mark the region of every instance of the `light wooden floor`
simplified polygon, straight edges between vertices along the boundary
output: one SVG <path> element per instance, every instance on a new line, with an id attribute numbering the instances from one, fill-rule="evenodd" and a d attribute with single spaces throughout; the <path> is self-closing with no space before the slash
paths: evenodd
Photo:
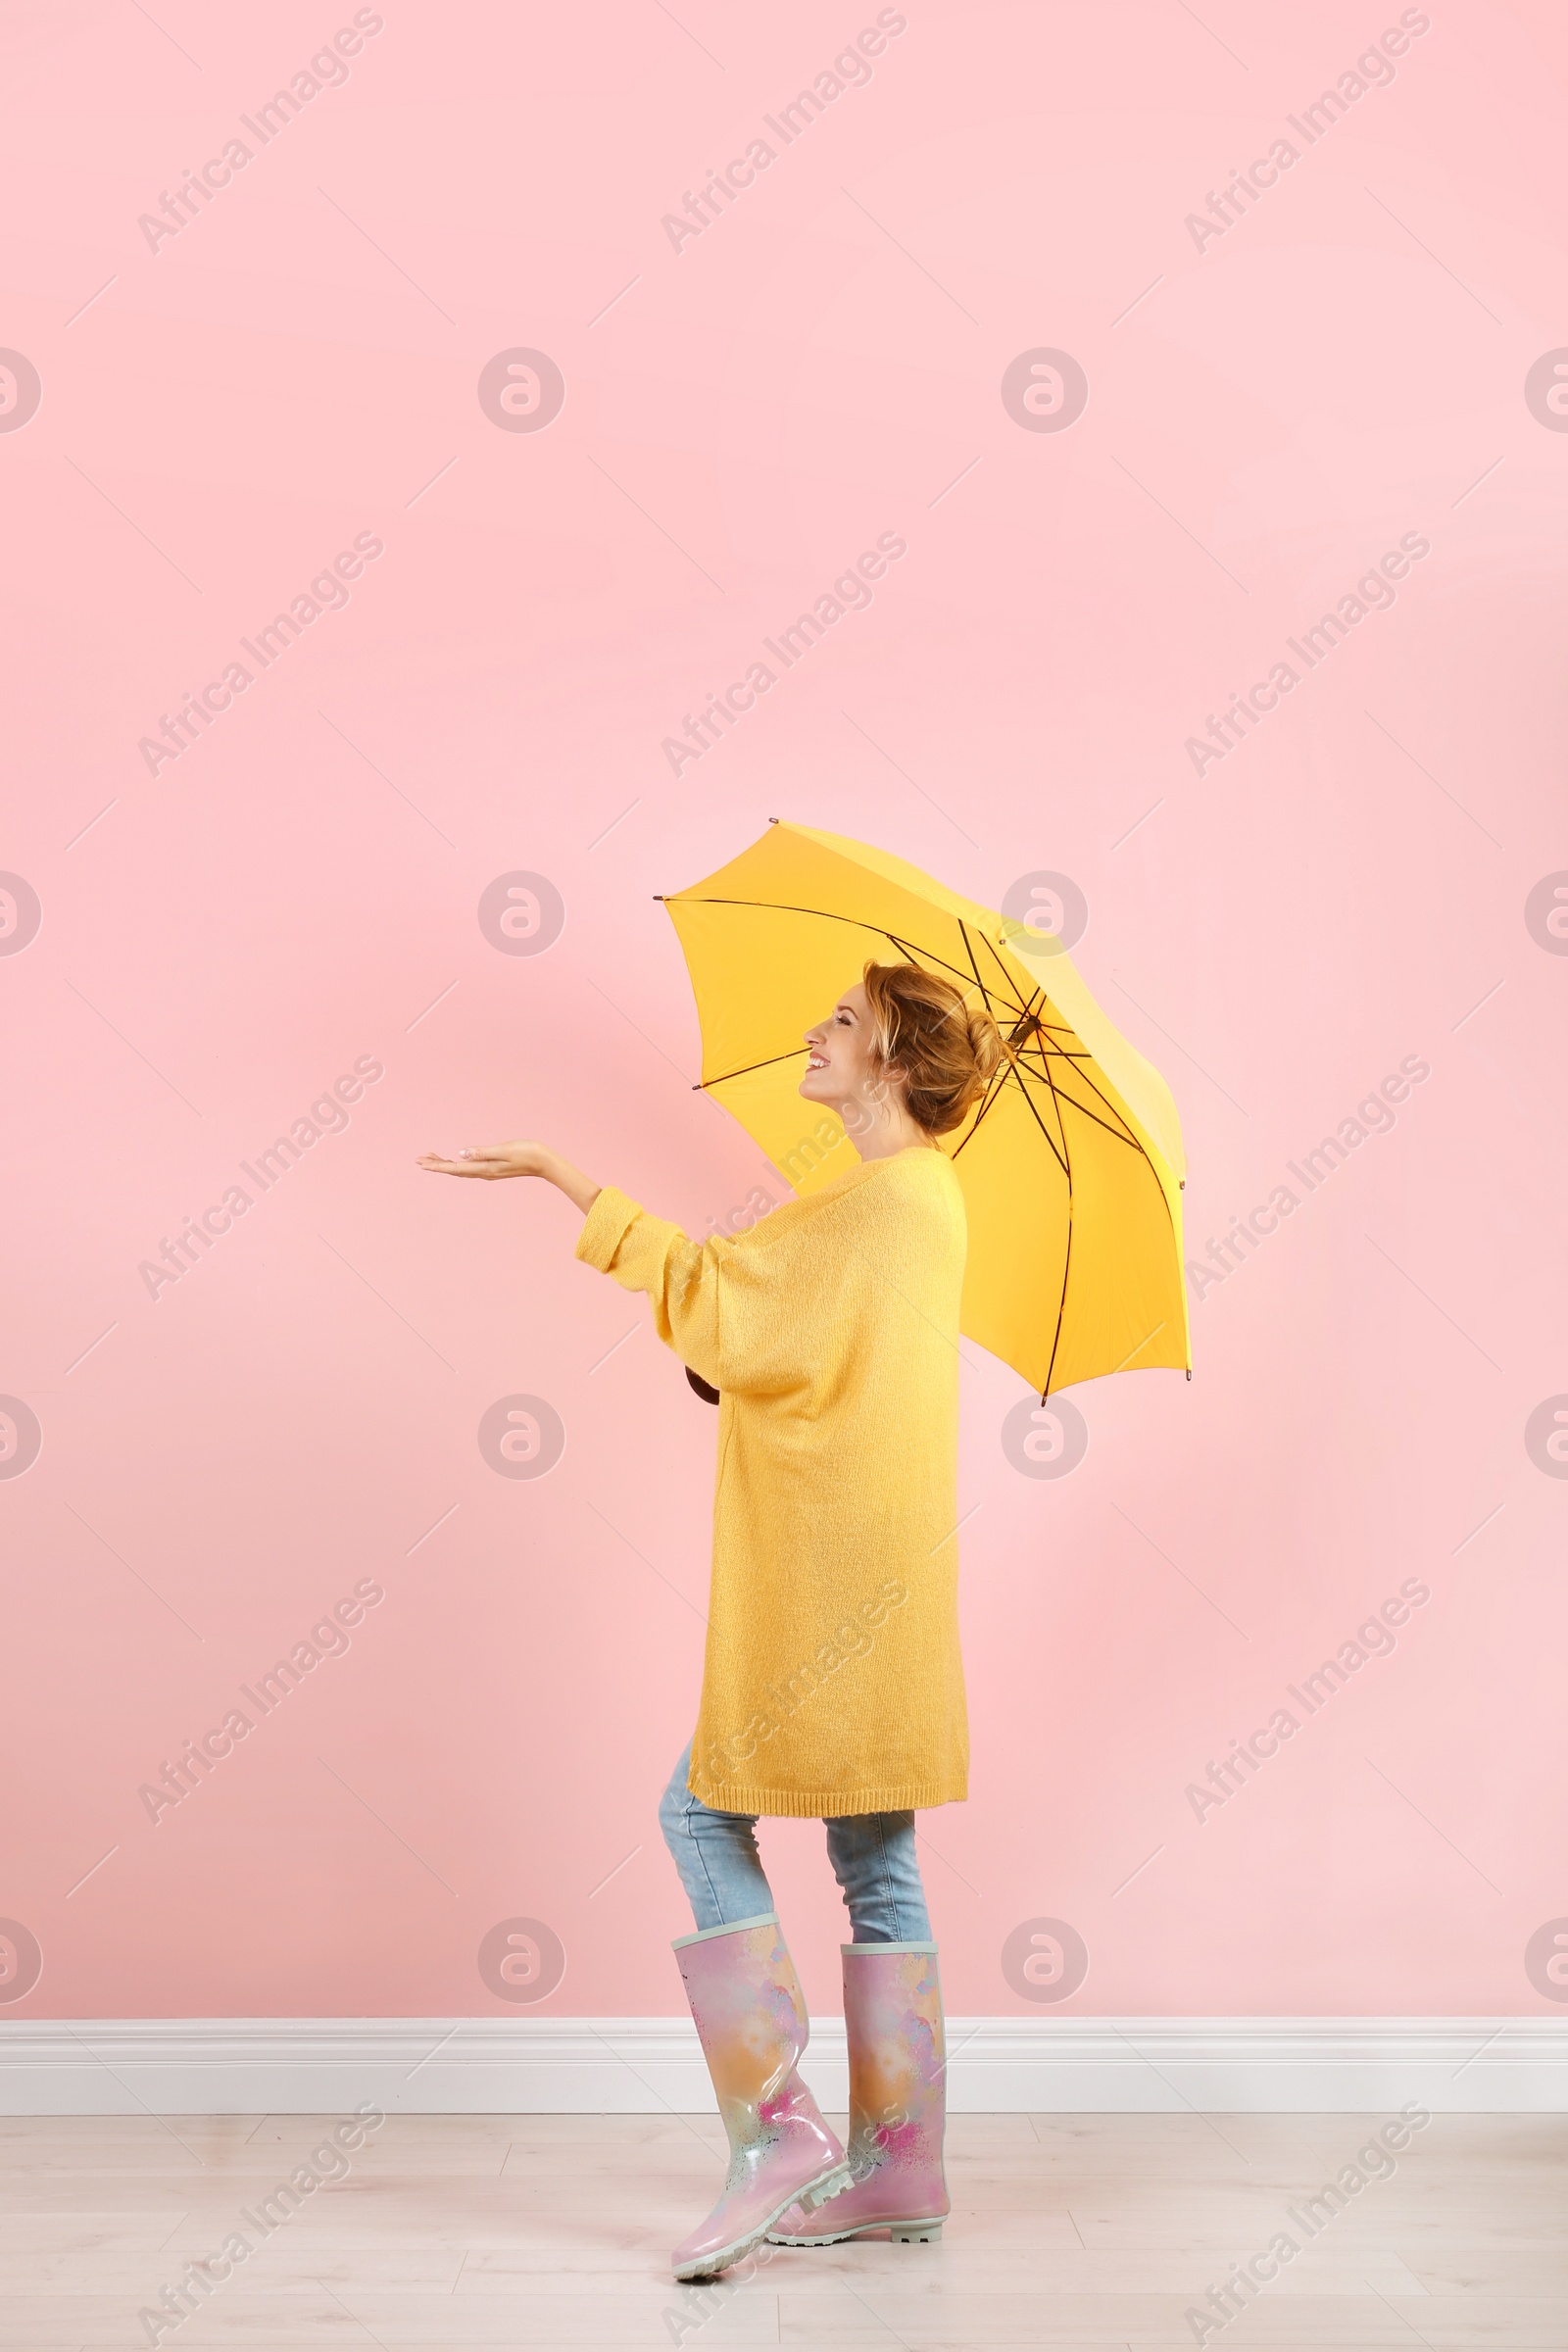
<path id="1" fill-rule="evenodd" d="M 1378 2117 L 1183 2116 L 958 2116 L 949 2126 L 949 2168 L 955 2210 L 940 2246 L 777 2250 L 748 2282 L 706 2295 L 672 2286 L 666 2250 L 709 2207 L 721 2171 L 716 2118 L 390 2118 L 340 2183 L 317 2193 L 161 2344 L 178 2347 L 537 2347 L 663 2345 L 959 2348 L 1192 2345 L 1188 2307 L 1283 2229 L 1304 2248 L 1211 2343 L 1351 2352 L 1373 2347 L 1527 2347 L 1559 2352 L 1568 2344 L 1568 2118 L 1436 2117 L 1385 2180 L 1374 2181 L 1309 2244 L 1285 2215 L 1352 2158 Z M 312 2118 L 0 2121 L 0 2344 L 12 2351 L 146 2344 L 138 2315 L 191 2257 L 208 2254 L 323 2135 Z"/>

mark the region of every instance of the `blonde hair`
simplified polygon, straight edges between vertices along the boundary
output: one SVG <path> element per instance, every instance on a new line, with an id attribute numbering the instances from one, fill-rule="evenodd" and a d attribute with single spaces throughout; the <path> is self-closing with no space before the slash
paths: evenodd
<path id="1" fill-rule="evenodd" d="M 964 992 L 950 980 L 915 963 L 883 964 L 868 959 L 863 976 L 872 1024 L 871 1059 L 880 1072 L 903 1081 L 908 1112 L 927 1133 L 940 1136 L 958 1126 L 982 1094 L 1009 1051 L 989 1009 L 969 1006 Z"/>

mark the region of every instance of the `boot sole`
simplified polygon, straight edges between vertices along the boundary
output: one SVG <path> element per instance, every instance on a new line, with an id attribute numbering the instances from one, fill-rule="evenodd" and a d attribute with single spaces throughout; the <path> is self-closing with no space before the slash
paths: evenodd
<path id="1" fill-rule="evenodd" d="M 673 2275 L 677 2282 L 693 2282 L 712 2278 L 739 2262 L 754 2246 L 767 2238 L 778 2220 L 798 2202 L 811 2211 L 856 2184 L 856 2177 L 850 2165 L 845 2164 L 825 2174 L 805 2188 L 793 2190 L 766 2219 L 726 2247 L 674 2270 Z M 788 2243 L 816 2241 L 773 2240 Z"/>
<path id="2" fill-rule="evenodd" d="M 808 2247 L 839 2244 L 887 2230 L 893 2242 L 915 2243 L 935 2243 L 941 2240 L 945 2217 L 923 2220 L 863 2223 L 834 2233 L 809 2236 L 786 2235 L 775 2230 L 770 2233 L 768 2242 L 794 2247 Z"/>

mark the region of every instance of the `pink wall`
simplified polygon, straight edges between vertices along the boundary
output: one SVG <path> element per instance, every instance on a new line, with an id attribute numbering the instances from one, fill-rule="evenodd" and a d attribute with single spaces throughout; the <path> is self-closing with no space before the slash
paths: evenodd
<path id="1" fill-rule="evenodd" d="M 1568 859 L 1560 777 L 1560 590 L 1568 424 L 1526 374 L 1567 341 L 1561 184 L 1565 29 L 1549 9 L 1435 5 L 1394 71 L 1311 142 L 1286 124 L 1412 10 L 907 5 L 906 26 L 791 145 L 760 126 L 879 17 L 875 6 L 522 8 L 388 5 L 351 66 L 265 143 L 240 127 L 356 11 L 58 4 L 9 13 L 11 297 L 0 338 L 37 368 L 42 405 L 0 442 L 10 708 L 2 864 L 38 894 L 38 935 L 3 957 L 7 1311 L 1 1383 L 42 1425 L 38 1459 L 2 1481 L 6 1858 L 0 1911 L 38 1939 L 44 1972 L 11 2015 L 505 2013 L 475 1955 L 509 1919 L 545 1922 L 567 1960 L 546 2014 L 676 2011 L 668 1939 L 688 1925 L 653 1807 L 696 1708 L 714 1424 L 625 1296 L 571 1260 L 573 1214 L 543 1190 L 460 1188 L 417 1172 L 417 1151 L 532 1132 L 698 1230 L 771 1180 L 744 1136 L 693 1091 L 696 1021 L 660 891 L 695 880 L 782 814 L 882 843 L 991 906 L 1039 868 L 1072 876 L 1089 903 L 1078 964 L 1182 1104 L 1192 1256 L 1283 1184 L 1299 1205 L 1193 1309 L 1196 1377 L 1133 1376 L 1078 1392 L 1089 1450 L 1065 1478 L 1021 1476 L 1000 1439 L 1022 1384 L 974 1348 L 964 1376 L 964 1634 L 975 1740 L 971 1801 L 928 1818 L 927 1875 L 955 2010 L 1028 2010 L 1017 1955 L 1052 1918 L 1088 1947 L 1080 2012 L 1545 2012 L 1564 1994 L 1525 1946 L 1568 1911 L 1561 1759 L 1563 1465 L 1526 1450 L 1528 1416 L 1567 1389 L 1561 940 L 1526 903 Z M 908 556 L 701 760 L 661 746 L 883 531 Z M 385 1597 L 186 1800 L 150 1820 L 137 1791 L 367 1578 Z M 1188 1789 L 1411 1579 L 1430 1595 L 1240 1790 L 1198 1816 Z M 1408 533 L 1428 552 L 1223 760 L 1186 747 Z M 765 1845 L 812 1999 L 833 2007 L 840 1913 L 811 1824 L 779 1824 Z M 497 1476 L 476 1443 L 482 1415 L 522 1393 L 560 1414 L 565 1451 L 539 1480 Z M 1000 392 L 1008 366 L 1042 347 L 1072 355 L 1090 391 L 1069 430 L 1024 430 Z M 565 926 L 544 954 L 500 953 L 477 919 L 484 892 L 519 870 L 554 885 Z M 1288 1171 L 1409 1055 L 1430 1073 L 1311 1195 Z M 518 348 L 549 355 L 566 397 L 544 431 L 503 429 L 478 397 Z M 382 1073 L 267 1194 L 239 1172 L 365 1058 Z M 345 550 L 381 550 L 267 669 L 240 649 Z M 253 1205 L 156 1299 L 138 1265 L 238 1182 Z M 661 218 L 760 134 L 775 158 L 701 233 L 673 239 Z M 254 678 L 175 760 L 137 743 L 236 660 Z M 253 155 L 174 235 L 138 224 L 236 134 Z M 1298 157 L 1222 234 L 1187 220 L 1283 136 Z M 24 416 L 30 379 L 13 365 L 0 428 Z"/>

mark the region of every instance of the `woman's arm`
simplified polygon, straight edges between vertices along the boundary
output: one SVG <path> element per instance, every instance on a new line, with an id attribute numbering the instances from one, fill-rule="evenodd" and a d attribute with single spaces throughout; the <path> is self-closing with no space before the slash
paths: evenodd
<path id="1" fill-rule="evenodd" d="M 428 1171 L 489 1180 L 524 1176 L 541 1177 L 559 1189 L 585 1216 L 600 1194 L 600 1186 L 548 1146 L 530 1141 L 514 1141 L 495 1146 L 465 1149 L 454 1160 L 429 1152 L 420 1155 L 417 1164 Z"/>
<path id="2" fill-rule="evenodd" d="M 624 1287 L 649 1296 L 659 1338 L 714 1389 L 737 1391 L 778 1385 L 780 1348 L 792 1346 L 800 1307 L 792 1302 L 801 1261 L 790 1250 L 742 1249 L 746 1236 L 693 1241 L 675 1224 L 654 1217 L 614 1187 L 601 1187 L 545 1144 L 515 1141 L 497 1146 L 467 1149 L 455 1158 L 421 1153 L 417 1164 L 431 1172 L 489 1179 L 539 1175 L 559 1188 L 585 1216 L 575 1254 Z M 729 1310 L 720 1314 L 721 1288 Z"/>
<path id="3" fill-rule="evenodd" d="M 608 1192 L 546 1145 L 520 1140 L 496 1146 L 467 1148 L 453 1159 L 431 1152 L 419 1155 L 417 1164 L 431 1172 L 492 1180 L 505 1177 L 540 1176 L 560 1189 L 587 1219 L 598 1202 L 600 1218 L 586 1222 L 576 1254 L 625 1287 L 649 1293 L 660 1337 L 704 1378 L 718 1384 L 717 1252 L 691 1242 L 677 1227 L 652 1217 L 612 1188 Z"/>

